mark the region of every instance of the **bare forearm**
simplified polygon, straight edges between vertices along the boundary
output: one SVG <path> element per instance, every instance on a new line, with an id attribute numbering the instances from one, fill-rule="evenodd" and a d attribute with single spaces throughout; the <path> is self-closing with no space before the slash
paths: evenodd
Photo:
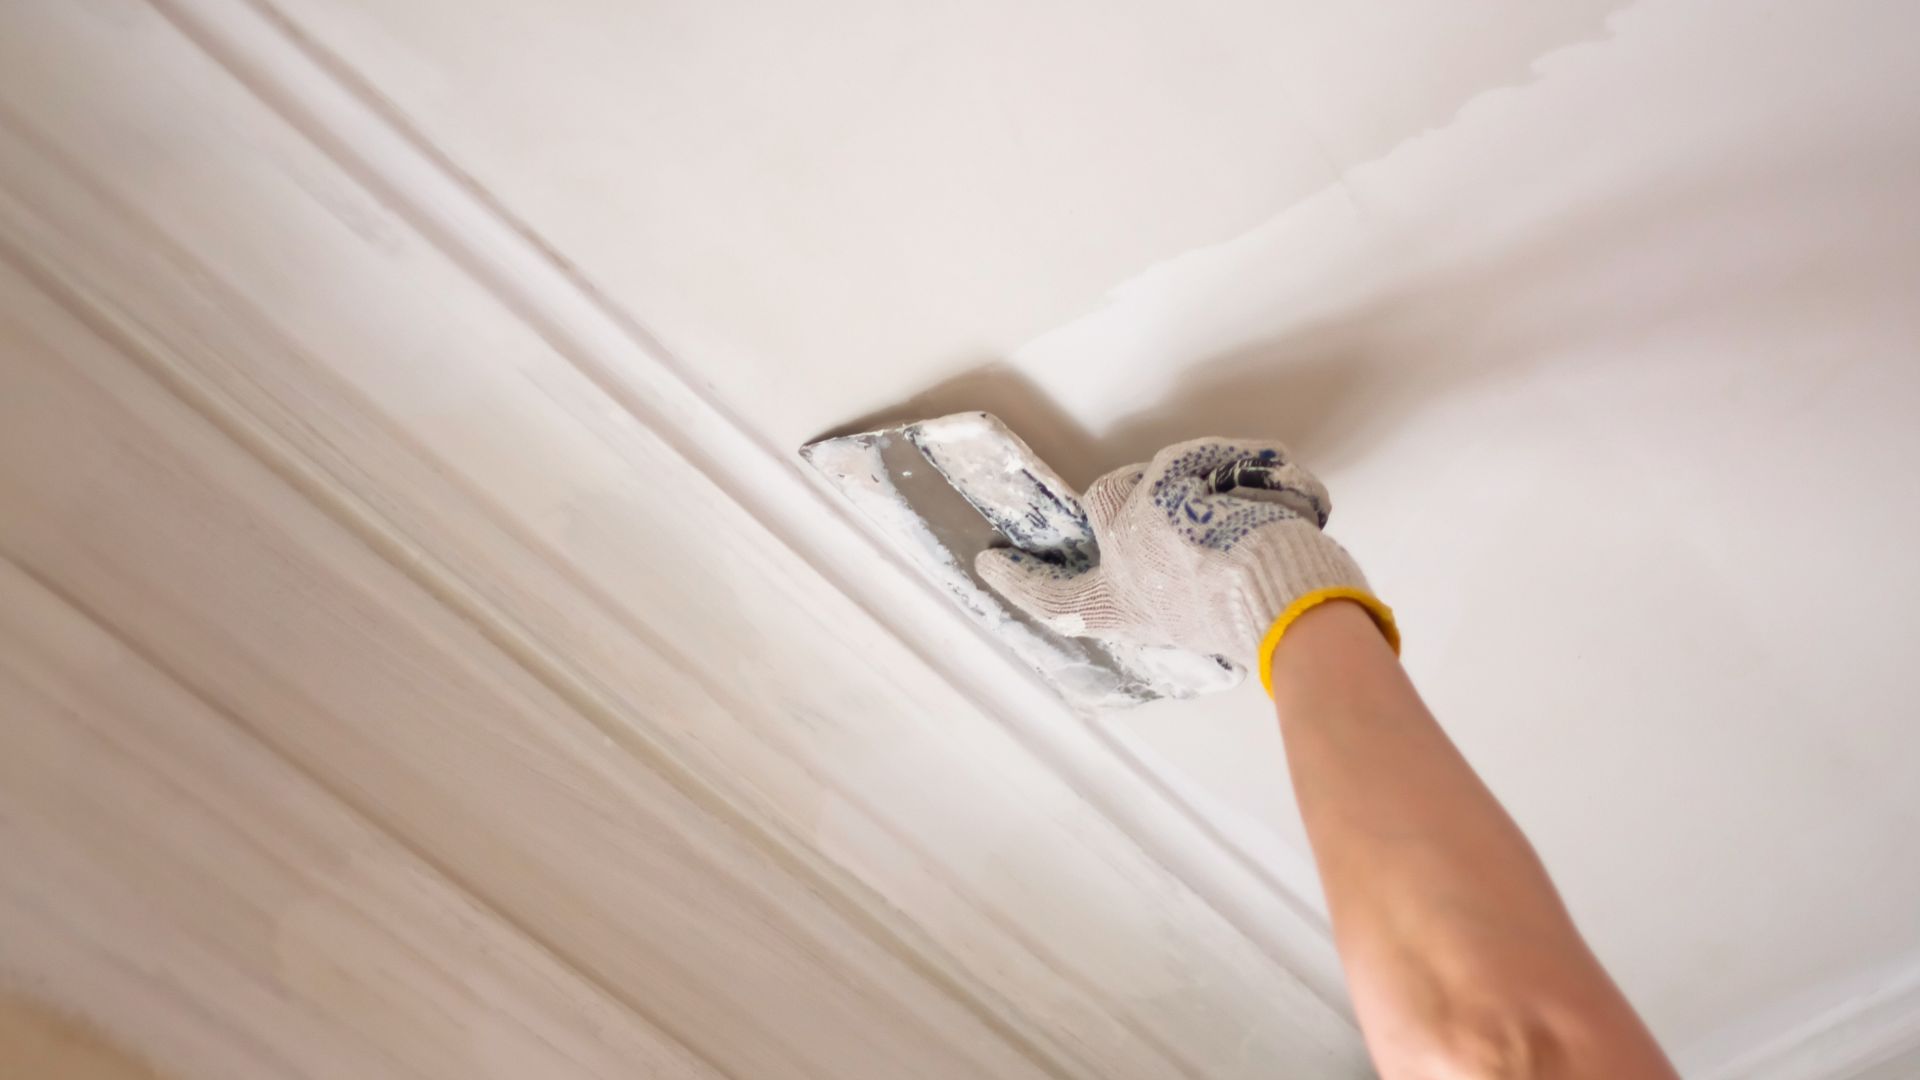
<path id="1" fill-rule="evenodd" d="M 1274 656 L 1273 686 L 1295 789 L 1329 900 L 1336 938 L 1375 1061 L 1388 1079 L 1463 1076 L 1565 1078 L 1672 1077 L 1671 1067 L 1583 942 L 1528 842 L 1433 720 L 1365 611 L 1354 604 L 1334 601 L 1308 612 L 1290 629 Z"/>

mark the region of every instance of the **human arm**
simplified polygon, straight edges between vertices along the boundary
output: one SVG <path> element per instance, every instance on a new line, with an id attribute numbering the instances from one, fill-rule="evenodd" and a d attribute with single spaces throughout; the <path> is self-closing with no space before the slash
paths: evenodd
<path id="1" fill-rule="evenodd" d="M 1369 614 L 1355 604 L 1335 601 L 1310 609 L 1288 628 L 1272 654 L 1271 683 L 1296 795 L 1319 868 L 1353 1001 L 1376 1066 L 1386 1080 L 1527 1078 L 1531 1080 L 1667 1080 L 1677 1075 L 1633 1010 L 1584 943 L 1532 847 L 1431 716 Z"/>
<path id="2" fill-rule="evenodd" d="M 1112 472 L 1090 487 L 1085 503 L 1101 554 L 1098 567 L 1074 572 L 1004 551 L 983 553 L 976 565 L 984 581 L 1044 623 L 1062 631 L 1216 654 L 1267 680 L 1275 699 L 1297 795 L 1328 895 L 1335 936 L 1369 1048 L 1385 1080 L 1671 1080 L 1675 1072 L 1578 934 L 1532 848 L 1425 709 L 1398 661 L 1395 624 L 1349 555 L 1321 532 L 1331 508 L 1326 489 L 1274 442 L 1209 439 L 1172 446 L 1147 463 Z"/>

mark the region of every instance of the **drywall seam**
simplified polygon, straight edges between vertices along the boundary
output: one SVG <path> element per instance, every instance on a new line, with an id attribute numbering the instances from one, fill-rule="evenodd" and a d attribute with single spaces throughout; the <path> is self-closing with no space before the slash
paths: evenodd
<path id="1" fill-rule="evenodd" d="M 643 329 L 409 126 L 395 110 L 269 6 L 239 0 L 151 0 L 169 21 L 527 323 L 615 401 L 910 649 L 964 697 L 1004 723 L 1011 735 L 1249 941 L 1344 1017 L 1350 1017 L 1324 929 L 1312 909 L 1166 789 L 1105 733 L 1073 716 L 1028 673 L 969 628 L 955 641 L 960 621 L 929 588 L 868 536 L 787 456 L 768 446 L 697 384 Z M 835 568 L 854 565 L 885 570 L 859 581 Z"/>

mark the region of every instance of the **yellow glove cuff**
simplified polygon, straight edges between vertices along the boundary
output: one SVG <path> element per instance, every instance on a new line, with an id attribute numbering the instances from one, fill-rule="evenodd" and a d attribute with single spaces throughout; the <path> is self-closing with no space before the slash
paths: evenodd
<path id="1" fill-rule="evenodd" d="M 1273 622 L 1265 633 L 1258 651 L 1258 670 L 1262 684 L 1269 697 L 1273 696 L 1271 665 L 1273 654 L 1287 630 L 1301 615 L 1325 602 L 1344 599 L 1357 602 L 1368 612 L 1397 656 L 1400 651 L 1400 637 L 1391 608 L 1369 592 L 1351 587 L 1333 587 L 1311 591 L 1294 600 Z"/>

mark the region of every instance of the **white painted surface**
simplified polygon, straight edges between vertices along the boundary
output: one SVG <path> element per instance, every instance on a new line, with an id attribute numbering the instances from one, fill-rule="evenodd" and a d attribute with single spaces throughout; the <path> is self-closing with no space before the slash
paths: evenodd
<path id="1" fill-rule="evenodd" d="M 1331 183 L 1346 165 L 1444 119 L 1477 91 L 1528 78 L 1527 63 L 1545 50 L 1601 34 L 1606 1 L 1330 4 L 1015 2 L 944 5 L 855 0 L 810 4 L 574 1 L 539 8 L 510 0 L 298 0 L 276 5 L 341 56 L 507 205 L 629 307 L 692 371 L 783 447 L 1001 357 L 1028 338 L 1096 303 L 1104 289 L 1142 266 L 1243 232 Z"/>
<path id="2" fill-rule="evenodd" d="M 1809 1080 L 1862 1077 L 1871 1080 L 1905 1080 L 1916 1075 L 1920 1060 L 1920 957 L 1908 952 L 1805 990 L 1690 1048 L 1693 1060 L 1687 1074 L 1706 1080 Z"/>
<path id="3" fill-rule="evenodd" d="M 1083 480 L 1175 437 L 1215 430 L 1276 432 L 1321 464 L 1341 504 L 1334 525 L 1404 615 L 1410 664 L 1461 741 L 1539 841 L 1599 947 L 1668 1042 L 1703 1068 L 1747 1018 L 1920 945 L 1916 691 L 1906 614 L 1920 597 L 1920 508 L 1907 498 L 1920 402 L 1920 101 L 1906 52 L 1920 21 L 1911 5 L 1864 0 L 1823 6 L 1647 0 L 1607 17 L 1607 6 L 1355 4 L 969 8 L 962 15 L 891 6 L 684 5 L 625 14 L 577 0 L 564 18 L 510 3 L 292 3 L 291 16 L 649 328 L 755 431 L 788 446 L 944 382 L 918 410 L 995 407 L 1071 479 Z M 1299 837 L 1263 704 L 1251 690 L 1227 702 L 1161 706 L 1118 722 L 1284 878 L 1300 881 Z"/>
<path id="4" fill-rule="evenodd" d="M 520 807 L 578 790 L 628 816 L 682 805 L 650 773 L 694 777 L 691 872 L 752 881 L 796 912 L 759 945 L 798 986 L 838 979 L 819 1011 L 754 1025 L 755 984 L 701 983 L 713 1030 L 633 961 L 593 970 L 593 982 L 739 1070 L 792 1060 L 823 1075 L 914 1062 L 950 1072 L 1256 1076 L 1283 1062 L 1354 1061 L 1350 1030 L 1301 988 L 1331 983 L 1277 885 L 1313 897 L 1274 735 L 1258 692 L 1127 715 L 1114 727 L 1205 819 L 1185 823 L 1031 690 L 753 445 L 785 447 L 937 387 L 914 411 L 993 407 L 1074 481 L 1204 431 L 1275 432 L 1322 466 L 1340 504 L 1333 523 L 1404 618 L 1410 664 L 1454 733 L 1540 843 L 1597 946 L 1693 1073 L 1725 1078 L 1843 1076 L 1907 1049 L 1920 925 L 1920 736 L 1908 614 L 1920 597 L 1910 465 L 1920 458 L 1920 103 L 1907 56 L 1920 13 L 1892 0 L 1803 5 L 1646 0 L 1608 16 L 1609 4 L 962 5 L 285 0 L 285 15 L 337 66 L 310 70 L 281 29 L 238 0 L 71 6 L 49 0 L 8 10 L 6 238 L 172 349 L 145 365 L 177 381 L 163 395 L 104 352 L 83 379 L 53 363 L 79 346 L 15 350 L 12 362 L 91 408 L 173 417 L 130 442 L 214 483 L 221 520 L 300 518 L 314 498 L 347 518 L 154 554 L 134 537 L 174 520 L 177 491 L 121 486 L 99 548 L 68 542 L 92 518 L 37 469 L 48 447 L 92 444 L 30 408 L 17 418 L 5 553 L 78 590 L 105 567 L 148 586 L 195 574 L 226 590 L 234 623 L 142 606 L 133 637 L 196 661 L 201 681 L 268 717 L 286 710 L 249 672 L 246 598 L 383 581 L 379 594 L 328 608 L 427 671 L 483 669 L 499 788 L 396 795 L 441 755 L 432 727 L 358 720 L 428 715 L 396 678 L 268 730 L 270 749 L 340 786 L 355 782 L 339 749 L 304 741 L 343 723 L 378 746 L 375 826 L 453 861 L 462 881 L 572 961 L 632 949 L 619 916 L 653 885 L 547 852 Z M 214 454 L 182 397 L 312 487 L 298 500 L 229 448 Z M 692 966 L 728 906 L 644 942 Z M 477 813 L 538 882 L 456 842 Z M 891 1018 L 849 1057 L 834 1026 L 879 999 Z M 427 1028 L 380 1031 L 391 1051 L 452 1068 Z M 364 659 L 366 645 L 282 626 L 284 647 Z M 39 342 L 61 321 L 10 278 L 10 307 Z M 659 508 L 661 491 L 738 538 L 719 545 Z M 193 1027 L 167 1045 L 180 1061 L 212 1061 L 218 1033 Z M 335 998 L 312 1011 L 353 1031 L 378 1008 Z M 353 97 L 356 92 L 445 156 L 420 156 Z M 511 232 L 500 215 L 526 222 L 578 279 Z M 498 711 L 528 693 L 544 701 L 530 730 Z M 531 778 L 511 766 L 533 747 L 557 764 Z M 564 977 L 527 1007 L 586 994 Z M 673 364 L 740 424 L 673 383 Z M 555 704 L 516 663 L 570 689 Z M 622 1012 L 621 1039 L 662 1041 Z M 673 353 L 662 366 L 628 313 Z M 98 826 L 116 844 L 147 823 Z"/>
<path id="5" fill-rule="evenodd" d="M 1912 419 L 1919 403 L 1920 107 L 1898 41 L 1911 27 L 1893 6 L 1817 11 L 1647 4 L 1615 18 L 1611 40 L 1550 57 L 1535 85 L 1476 101 L 1449 127 L 1346 174 L 1344 183 L 1230 245 L 1191 254 L 1121 288 L 1110 308 L 1020 350 L 1014 362 L 1058 401 L 1071 392 L 1102 450 L 1125 458 L 1201 422 L 1239 430 L 1270 416 L 1327 466 L 1341 508 L 1334 521 L 1409 626 L 1407 661 L 1449 726 L 1540 843 L 1600 950 L 1670 1044 L 1682 1050 L 1744 1016 L 1920 945 L 1920 790 L 1911 781 L 1920 746 L 1908 613 L 1920 598 L 1920 507 L 1903 497 L 1920 444 Z M 1141 732 L 1159 749 L 1298 839 L 1262 754 L 1189 753 L 1182 732 L 1193 719 L 1168 715 Z M 1146 373 L 1088 395 L 1082 375 L 1112 370 Z M 1269 741 L 1258 702 L 1244 702 L 1238 723 Z"/>
<path id="6" fill-rule="evenodd" d="M 1920 444 L 1912 419 L 1919 404 L 1920 116 L 1892 7 L 1848 13 L 1647 5 L 1616 18 L 1612 40 L 1550 57 L 1534 86 L 1477 101 L 1450 127 L 1349 172 L 1343 183 L 1232 244 L 1190 254 L 1122 287 L 1109 308 L 1022 349 L 1013 362 L 1056 400 L 1075 400 L 1101 451 L 1124 459 L 1204 422 L 1239 431 L 1270 417 L 1327 467 L 1340 508 L 1334 521 L 1409 627 L 1407 661 L 1444 719 L 1542 846 L 1596 944 L 1669 1043 L 1684 1053 L 1744 1017 L 1920 945 L 1920 791 L 1910 610 L 1920 598 L 1920 507 L 1903 497 Z M 1184 713 L 1139 721 L 1156 750 L 1299 842 L 1259 702 L 1222 709 L 1247 737 L 1234 753 L 1190 747 Z M 1087 373 L 1141 372 L 1088 393 Z"/>
<path id="7" fill-rule="evenodd" d="M 975 689 L 951 680 L 950 658 L 988 656 L 775 459 L 664 371 L 646 344 L 241 4 L 102 2 L 7 7 L 0 58 L 0 567 L 10 615 L 0 714 L 9 781 L 0 862 L 27 869 L 0 900 L 0 985 L 54 1002 L 175 1076 L 473 1074 L 469 1056 L 527 1075 L 593 1075 L 610 1059 L 672 1075 L 946 1077 L 1360 1076 L 1362 1048 L 1285 931 L 1293 910 L 1026 681 Z M 329 841 L 369 845 L 377 874 L 426 876 L 424 903 L 309 872 Z M 819 569 L 855 560 L 893 591 L 886 609 L 957 637 L 933 653 Z M 66 712 L 132 746 L 109 767 L 57 722 Z M 317 824 L 247 807 L 288 773 Z M 164 739 L 143 741 L 126 703 L 145 692 L 181 705 L 154 718 Z M 410 924 L 462 902 L 492 915 L 431 935 Z M 295 929 L 292 954 L 264 939 L 283 922 Z M 230 855 L 243 841 L 293 864 Z M 364 903 L 360 920 L 340 914 L 339 890 Z"/>
<path id="8" fill-rule="evenodd" d="M 1856 1074 L 1848 1080 L 1909 1080 L 1920 1073 L 1920 1050 L 1916 1050 L 1868 1067 L 1865 1071 Z"/>

